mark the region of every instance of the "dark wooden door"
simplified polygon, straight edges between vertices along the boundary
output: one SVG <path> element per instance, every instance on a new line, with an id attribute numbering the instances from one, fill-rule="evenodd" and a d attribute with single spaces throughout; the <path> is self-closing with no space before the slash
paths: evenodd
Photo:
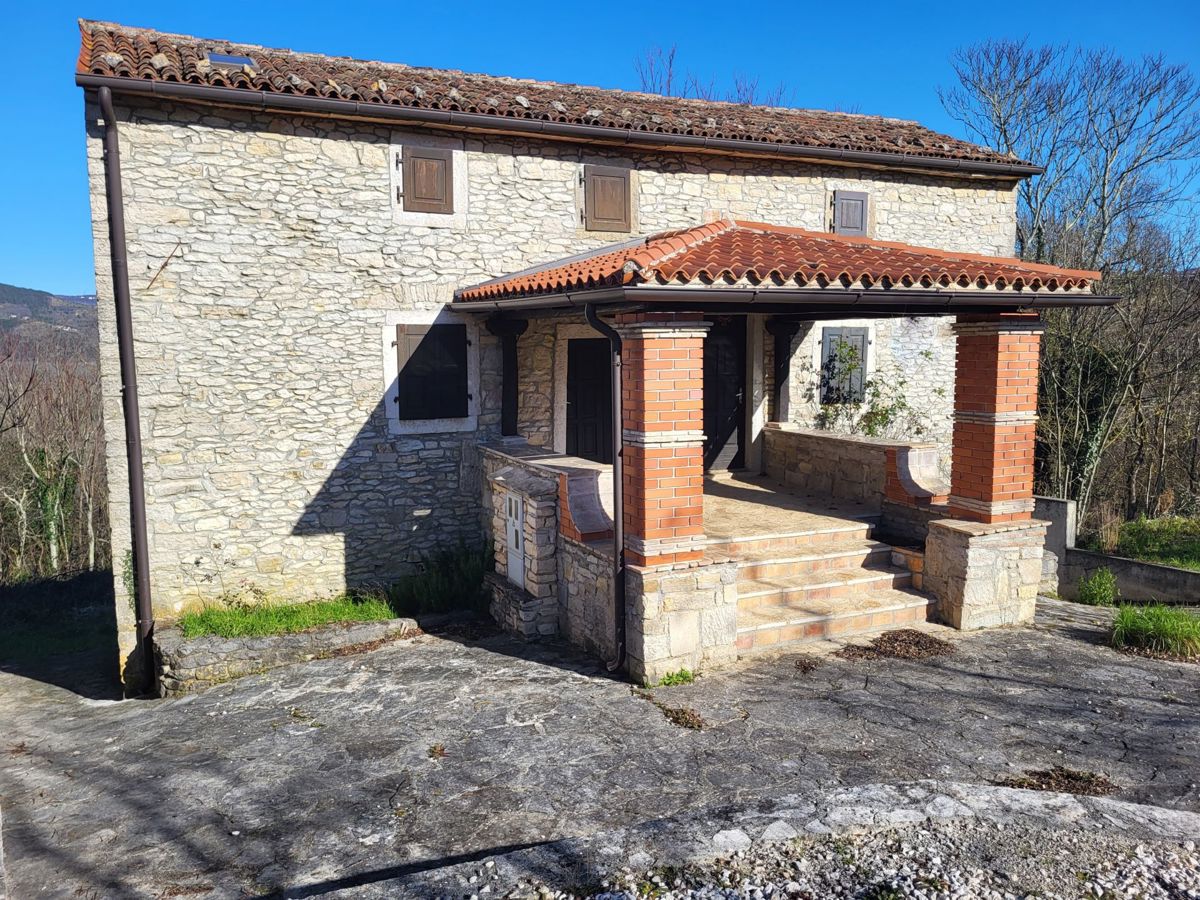
<path id="1" fill-rule="evenodd" d="M 716 319 L 705 340 L 704 351 L 704 424 L 705 435 L 704 462 L 706 470 L 740 469 L 744 467 L 745 380 L 746 376 L 745 348 L 746 344 L 745 316 L 731 316 Z"/>
<path id="2" fill-rule="evenodd" d="M 573 339 L 568 341 L 567 366 L 566 453 L 602 463 L 612 463 L 613 438 L 612 431 L 611 355 L 609 341 L 602 339 Z"/>

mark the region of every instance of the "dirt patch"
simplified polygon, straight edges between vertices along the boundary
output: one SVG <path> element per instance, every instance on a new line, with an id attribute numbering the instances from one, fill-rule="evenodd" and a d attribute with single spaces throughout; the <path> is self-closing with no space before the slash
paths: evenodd
<path id="1" fill-rule="evenodd" d="M 659 709 L 667 720 L 676 726 L 696 730 L 703 730 L 706 724 L 703 718 L 695 709 L 688 707 L 673 707 L 659 700 L 649 691 L 641 689 L 633 689 L 633 695 L 650 703 Z"/>
<path id="2" fill-rule="evenodd" d="M 794 659 L 794 667 L 797 672 L 801 674 L 808 674 L 814 671 L 820 666 L 821 662 L 820 658 L 809 654 L 802 654 Z"/>
<path id="3" fill-rule="evenodd" d="M 1116 791 L 1118 787 L 1104 775 L 1074 770 L 1060 766 L 1055 766 L 1047 770 L 1026 770 L 1022 776 L 1010 776 L 995 782 L 999 786 L 1032 790 L 1059 792 L 1091 796 L 1106 796 Z"/>
<path id="4" fill-rule="evenodd" d="M 1153 660 L 1186 663 L 1200 666 L 1200 656 L 1188 656 L 1133 647 L 1117 648 L 1119 652 L 1129 655 Z"/>
<path id="5" fill-rule="evenodd" d="M 847 645 L 834 654 L 844 659 L 857 660 L 894 659 L 922 659 L 947 655 L 954 652 L 953 645 L 936 637 L 914 629 L 900 629 L 887 632 L 872 640 L 869 646 Z"/>

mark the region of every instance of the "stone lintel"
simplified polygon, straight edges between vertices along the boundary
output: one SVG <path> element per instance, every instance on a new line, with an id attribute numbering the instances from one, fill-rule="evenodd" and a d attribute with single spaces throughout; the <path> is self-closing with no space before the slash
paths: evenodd
<path id="1" fill-rule="evenodd" d="M 636 446 L 698 446 L 703 445 L 705 438 L 704 432 L 693 430 L 671 431 L 641 431 L 630 429 L 623 429 L 622 438 L 624 444 Z"/>

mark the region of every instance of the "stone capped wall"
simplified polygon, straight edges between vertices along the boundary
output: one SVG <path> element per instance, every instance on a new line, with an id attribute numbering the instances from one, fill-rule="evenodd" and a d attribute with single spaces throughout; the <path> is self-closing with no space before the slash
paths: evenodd
<path id="1" fill-rule="evenodd" d="M 643 233 L 692 225 L 715 213 L 824 230 L 832 189 L 849 188 L 871 192 L 876 237 L 985 253 L 1009 253 L 1013 245 L 1014 195 L 1010 185 L 795 163 L 678 155 L 632 156 L 568 144 L 472 136 L 446 138 L 464 153 L 468 185 L 463 229 L 401 224 L 394 214 L 391 168 L 397 146 L 418 139 L 412 132 L 377 125 L 138 101 L 136 108 L 119 107 L 134 329 L 142 405 L 153 594 L 160 616 L 244 582 L 293 597 L 327 593 L 352 584 L 393 581 L 429 552 L 480 539 L 478 438 L 496 435 L 499 423 L 499 341 L 479 329 L 478 432 L 397 436 L 388 432 L 380 334 L 389 313 L 440 309 L 455 288 L 618 240 L 621 236 L 580 230 L 577 180 L 582 161 L 634 166 L 638 188 L 635 220 Z M 118 566 L 130 538 L 98 112 L 88 104 L 88 159 L 100 306 L 101 354 L 113 538 Z M 531 441 L 545 440 L 544 388 L 533 365 L 522 380 Z M 114 577 L 125 646 L 132 626 L 121 571 Z M 546 337 L 533 328 L 521 342 L 542 353 Z"/>

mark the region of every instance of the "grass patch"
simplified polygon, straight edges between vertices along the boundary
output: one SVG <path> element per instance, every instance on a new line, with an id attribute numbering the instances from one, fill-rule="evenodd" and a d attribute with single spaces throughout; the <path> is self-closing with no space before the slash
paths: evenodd
<path id="1" fill-rule="evenodd" d="M 653 686 L 666 687 L 679 686 L 693 683 L 697 679 L 697 674 L 685 668 L 677 671 L 666 674 Z"/>
<path id="2" fill-rule="evenodd" d="M 1121 556 L 1183 568 L 1200 571 L 1200 517 L 1168 516 L 1154 519 L 1140 519 L 1120 524 L 1118 542 L 1113 552 Z"/>
<path id="3" fill-rule="evenodd" d="M 1141 651 L 1164 656 L 1191 660 L 1200 657 L 1200 617 L 1182 609 L 1157 604 L 1145 606 L 1122 605 L 1118 610 L 1112 627 L 1111 642 L 1116 649 Z"/>
<path id="4" fill-rule="evenodd" d="M 333 598 L 296 603 L 269 601 L 251 605 L 237 602 L 225 602 L 209 605 L 197 611 L 185 613 L 178 622 L 185 639 L 214 634 L 226 638 L 251 637 L 298 632 L 333 623 L 375 621 L 394 618 L 396 614 L 385 600 L 372 596 L 343 595 Z"/>
<path id="5" fill-rule="evenodd" d="M 350 593 L 330 598 L 294 603 L 268 597 L 264 592 L 251 586 L 225 595 L 216 602 L 182 616 L 178 624 L 185 638 L 213 635 L 228 638 L 251 637 L 300 632 L 328 624 L 384 620 L 400 617 L 461 610 L 481 612 L 488 606 L 483 580 L 490 559 L 482 548 L 462 548 L 438 554 L 421 564 L 421 571 L 385 589 Z"/>
<path id="6" fill-rule="evenodd" d="M 1120 596 L 1115 576 L 1107 567 L 1096 569 L 1090 576 L 1086 575 L 1081 576 L 1078 583 L 1077 602 L 1088 605 L 1107 607 L 1115 606 Z"/>

